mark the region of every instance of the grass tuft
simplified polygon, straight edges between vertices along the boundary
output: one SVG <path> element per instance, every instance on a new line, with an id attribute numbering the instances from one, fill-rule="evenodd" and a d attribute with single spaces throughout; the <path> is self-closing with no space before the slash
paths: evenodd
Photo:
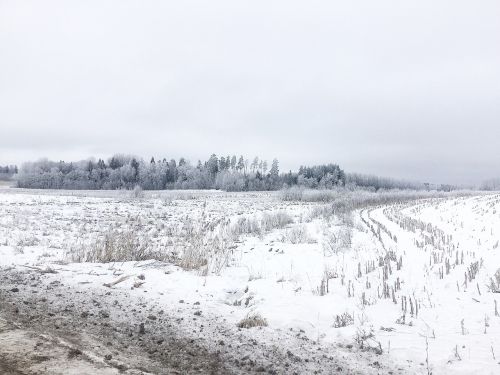
<path id="1" fill-rule="evenodd" d="M 248 329 L 256 327 L 264 327 L 268 326 L 267 320 L 264 318 L 259 314 L 255 313 L 256 314 L 247 315 L 244 319 L 240 321 L 237 325 L 238 328 L 243 328 Z"/>

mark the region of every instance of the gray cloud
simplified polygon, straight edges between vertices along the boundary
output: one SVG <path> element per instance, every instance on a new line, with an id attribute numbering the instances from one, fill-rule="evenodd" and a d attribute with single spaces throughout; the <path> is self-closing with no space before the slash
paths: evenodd
<path id="1" fill-rule="evenodd" d="M 258 155 L 268 159 L 279 157 L 283 169 L 294 168 L 303 163 L 338 162 L 347 170 L 436 182 L 474 182 L 500 174 L 500 154 L 498 143 L 500 132 L 500 4 L 496 1 L 362 1 L 356 2 L 288 1 L 123 1 L 0 1 L 0 164 L 46 156 L 61 159 L 107 156 L 115 152 L 129 152 L 144 156 L 186 157 L 194 161 L 212 153 Z"/>

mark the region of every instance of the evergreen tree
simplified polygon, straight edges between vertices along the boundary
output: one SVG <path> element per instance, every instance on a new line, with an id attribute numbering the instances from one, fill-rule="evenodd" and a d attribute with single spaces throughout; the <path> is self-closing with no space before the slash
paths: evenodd
<path id="1" fill-rule="evenodd" d="M 259 158 L 256 156 L 252 162 L 250 166 L 252 172 L 256 172 L 254 171 L 258 168 L 259 162 Z"/>
<path id="2" fill-rule="evenodd" d="M 219 161 L 219 169 L 222 171 L 226 169 L 225 158 L 223 157 L 221 157 Z"/>
<path id="3" fill-rule="evenodd" d="M 134 158 L 131 159 L 130 165 L 133 169 L 133 181 L 134 183 L 137 182 L 139 174 L 139 165 L 138 161 Z"/>
<path id="4" fill-rule="evenodd" d="M 121 166 L 118 160 L 113 156 L 110 161 L 109 164 L 110 168 L 114 170 L 120 168 Z"/>
<path id="5" fill-rule="evenodd" d="M 272 165 L 270 171 L 270 176 L 273 178 L 275 178 L 279 177 L 279 163 L 277 159 L 275 158 L 272 163 Z"/>
<path id="6" fill-rule="evenodd" d="M 207 162 L 207 169 L 213 179 L 216 175 L 219 169 L 218 166 L 218 159 L 216 155 L 214 154 L 213 153 Z"/>
<path id="7" fill-rule="evenodd" d="M 237 164 L 237 170 L 241 172 L 245 167 L 245 164 L 243 156 L 240 156 L 240 157 Z"/>

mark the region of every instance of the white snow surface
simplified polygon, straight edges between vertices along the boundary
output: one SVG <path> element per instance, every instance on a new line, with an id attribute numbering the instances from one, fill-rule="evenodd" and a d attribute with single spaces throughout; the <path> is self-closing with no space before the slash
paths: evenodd
<path id="1" fill-rule="evenodd" d="M 300 333 L 320 344 L 360 347 L 356 338 L 362 333 L 373 333 L 362 345 L 374 351 L 383 350 L 377 361 L 389 363 L 410 373 L 457 374 L 500 374 L 500 317 L 495 315 L 495 300 L 500 301 L 500 295 L 489 290 L 490 279 L 500 267 L 500 194 L 460 197 L 440 198 L 362 209 L 352 213 L 352 242 L 350 246 L 327 252 L 326 243 L 347 224 L 336 217 L 326 218 L 312 214 L 320 203 L 282 202 L 272 193 L 174 192 L 148 194 L 142 199 L 131 199 L 124 193 L 63 192 L 2 189 L 0 193 L 0 267 L 51 267 L 59 272 L 48 276 L 79 288 L 88 284 L 98 287 L 117 279 L 119 274 L 133 276 L 113 287 L 147 299 L 167 310 L 176 311 L 180 301 L 191 304 L 199 302 L 203 314 L 222 317 L 233 327 L 249 314 L 258 313 L 268 321 L 268 330 Z M 242 235 L 233 250 L 228 265 L 219 273 L 184 270 L 177 263 L 151 260 L 116 263 L 71 263 L 68 253 L 105 231 L 132 229 L 144 234 L 158 249 L 171 249 L 168 241 L 180 223 L 205 216 L 213 220 L 255 216 L 264 212 L 288 212 L 293 218 L 293 223 L 260 235 Z M 353 325 L 334 327 L 336 316 L 345 313 L 353 317 Z M 305 232 L 297 241 L 289 242 L 293 230 Z M 322 292 L 321 283 L 327 278 L 328 290 Z M 388 289 L 388 298 L 384 298 L 384 283 Z M 406 314 L 402 310 L 406 299 Z M 477 273 L 472 269 L 476 261 Z M 142 279 L 143 285 L 134 287 Z"/>

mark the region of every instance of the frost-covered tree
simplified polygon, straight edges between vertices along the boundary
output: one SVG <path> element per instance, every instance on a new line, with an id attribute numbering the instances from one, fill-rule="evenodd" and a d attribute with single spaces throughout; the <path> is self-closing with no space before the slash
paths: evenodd
<path id="1" fill-rule="evenodd" d="M 226 169 L 225 157 L 221 157 L 219 161 L 219 170 L 222 171 Z"/>
<path id="2" fill-rule="evenodd" d="M 268 165 L 267 161 L 264 160 L 262 163 L 261 170 L 262 170 L 262 174 L 264 175 L 266 174 L 268 169 Z"/>
<path id="3" fill-rule="evenodd" d="M 235 191 L 252 190 L 273 190 L 288 186 L 300 185 L 305 187 L 329 189 L 341 186 L 360 187 L 367 189 L 412 189 L 427 188 L 425 184 L 412 183 L 379 177 L 356 174 L 347 174 L 336 164 L 328 164 L 313 166 L 301 166 L 297 172 L 280 173 L 278 160 L 274 159 L 269 170 L 264 159 L 255 157 L 250 165 L 244 156 L 218 157 L 214 153 L 204 162 L 200 161 L 194 166 L 181 157 L 178 164 L 174 158 L 167 162 L 167 158 L 151 158 L 148 163 L 137 157 L 118 154 L 112 156 L 107 163 L 102 159 L 90 159 L 74 162 L 41 160 L 23 164 L 16 177 L 18 186 L 27 188 L 76 189 L 131 189 L 138 185 L 147 190 L 176 189 L 219 189 Z M 18 167 L 0 167 L 0 174 L 15 171 Z M 496 188 L 500 185 L 493 181 L 488 181 L 482 188 Z M 449 190 L 455 188 L 447 185 L 435 185 L 436 189 Z"/>
<path id="4" fill-rule="evenodd" d="M 6 165 L 4 166 L 0 166 L 0 180 L 8 180 L 12 179 L 12 177 L 18 173 L 17 166 L 13 165 Z"/>
<path id="5" fill-rule="evenodd" d="M 245 162 L 243 156 L 240 156 L 239 160 L 238 161 L 236 169 L 241 172 L 242 171 L 244 170 L 245 166 Z"/>
<path id="6" fill-rule="evenodd" d="M 259 158 L 256 156 L 253 160 L 250 166 L 250 168 L 251 172 L 255 172 L 257 169 L 259 165 Z"/>
<path id="7" fill-rule="evenodd" d="M 219 170 L 218 164 L 218 159 L 216 155 L 214 154 L 212 154 L 206 164 L 206 167 L 212 178 L 215 179 L 216 175 Z"/>

